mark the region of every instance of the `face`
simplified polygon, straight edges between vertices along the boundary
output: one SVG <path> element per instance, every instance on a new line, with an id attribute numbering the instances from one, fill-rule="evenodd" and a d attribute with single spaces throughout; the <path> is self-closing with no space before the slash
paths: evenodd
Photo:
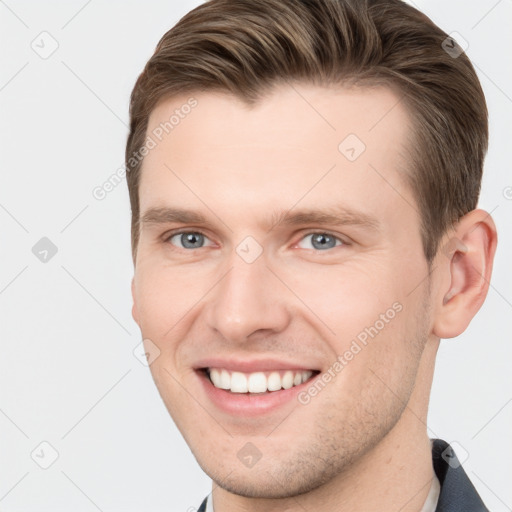
<path id="1" fill-rule="evenodd" d="M 396 94 L 385 88 L 330 89 L 303 85 L 277 88 L 251 109 L 228 94 L 205 92 L 193 95 L 197 103 L 149 152 L 144 160 L 139 191 L 141 227 L 133 284 L 134 314 L 152 361 L 150 368 L 162 399 L 204 471 L 224 488 L 246 497 L 281 497 L 299 494 L 323 485 L 379 445 L 388 432 L 396 428 L 412 392 L 429 328 L 427 268 L 420 236 L 420 218 L 405 179 L 407 138 L 412 125 Z M 152 112 L 147 134 L 153 133 L 187 102 L 189 95 L 164 101 Z"/>

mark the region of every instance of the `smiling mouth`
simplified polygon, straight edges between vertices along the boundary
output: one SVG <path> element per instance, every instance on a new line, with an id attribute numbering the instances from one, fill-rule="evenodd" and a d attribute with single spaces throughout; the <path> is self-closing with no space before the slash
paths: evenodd
<path id="1" fill-rule="evenodd" d="M 264 372 L 261 371 L 249 373 L 228 370 L 223 368 L 203 368 L 202 370 L 206 375 L 214 387 L 220 389 L 239 394 L 247 393 L 250 394 L 257 394 L 270 393 L 288 389 L 302 384 L 310 380 L 320 373 L 318 370 L 279 370 Z"/>

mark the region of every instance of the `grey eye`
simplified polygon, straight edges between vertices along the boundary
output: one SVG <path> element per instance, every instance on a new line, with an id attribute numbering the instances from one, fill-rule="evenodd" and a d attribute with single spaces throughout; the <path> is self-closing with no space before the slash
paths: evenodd
<path id="1" fill-rule="evenodd" d="M 301 245 L 305 240 L 310 239 L 312 248 L 322 250 L 332 249 L 337 245 L 341 245 L 341 241 L 334 236 L 327 233 L 312 233 L 307 235 L 303 238 L 299 244 L 303 248 L 311 249 L 311 247 Z"/>
<path id="2" fill-rule="evenodd" d="M 185 232 L 181 233 L 178 233 L 170 237 L 169 240 L 173 244 L 186 249 L 195 249 L 203 247 L 205 242 L 207 239 L 203 234 L 196 232 Z M 172 239 L 180 241 L 178 244 Z"/>

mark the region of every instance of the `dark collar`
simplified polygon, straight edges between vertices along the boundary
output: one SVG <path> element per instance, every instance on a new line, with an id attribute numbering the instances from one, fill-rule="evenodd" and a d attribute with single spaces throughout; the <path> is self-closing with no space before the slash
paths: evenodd
<path id="1" fill-rule="evenodd" d="M 436 512 L 489 512 L 479 496 L 460 463 L 455 453 L 449 444 L 440 439 L 434 439 L 432 445 L 433 467 L 441 486 L 440 494 L 436 510 Z"/>
<path id="2" fill-rule="evenodd" d="M 489 512 L 462 467 L 450 445 L 441 439 L 433 439 L 432 446 L 433 467 L 441 487 L 436 512 Z M 197 512 L 205 512 L 207 499 L 205 498 Z"/>
<path id="3" fill-rule="evenodd" d="M 197 512 L 205 512 L 206 510 L 206 506 L 208 497 L 206 497 L 203 501 L 199 508 L 198 507 Z"/>

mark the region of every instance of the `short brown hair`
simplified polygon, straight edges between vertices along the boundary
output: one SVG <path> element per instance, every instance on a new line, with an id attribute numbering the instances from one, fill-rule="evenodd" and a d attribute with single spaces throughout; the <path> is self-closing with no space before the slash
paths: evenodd
<path id="1" fill-rule="evenodd" d="M 488 142 L 488 119 L 485 98 L 475 71 L 468 58 L 452 40 L 424 14 L 400 0 L 210 0 L 189 12 L 162 37 L 134 87 L 130 105 L 130 129 L 126 150 L 127 177 L 132 213 L 132 253 L 135 260 L 139 236 L 139 187 L 142 159 L 133 159 L 145 142 L 149 115 L 161 100 L 180 94 L 204 91 L 225 91 L 252 105 L 276 84 L 297 81 L 320 85 L 352 83 L 389 86 L 399 93 L 412 119 L 414 128 L 409 150 L 412 167 L 407 177 L 421 214 L 421 233 L 425 257 L 430 264 L 437 251 L 440 238 L 452 224 L 477 206 L 484 160 Z"/>

